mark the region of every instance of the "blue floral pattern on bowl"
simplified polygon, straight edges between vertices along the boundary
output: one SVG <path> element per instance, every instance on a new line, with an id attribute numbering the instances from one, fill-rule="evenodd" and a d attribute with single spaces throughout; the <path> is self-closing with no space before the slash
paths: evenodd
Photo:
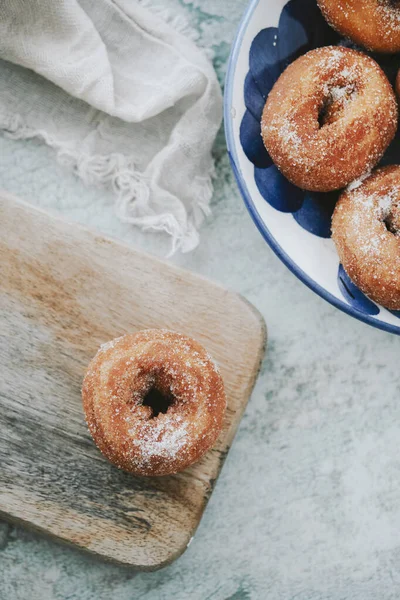
<path id="1" fill-rule="evenodd" d="M 243 149 L 247 157 L 254 165 L 254 173 L 256 184 L 263 198 L 276 209 L 285 212 L 293 213 L 294 217 L 302 227 L 314 234 L 323 237 L 330 237 L 330 218 L 339 193 L 331 194 L 328 203 L 322 194 L 304 191 L 290 183 L 275 166 L 263 144 L 261 136 L 261 116 L 268 95 L 279 76 L 290 63 L 304 53 L 322 45 L 338 44 L 340 37 L 325 22 L 314 0 L 291 0 L 282 11 L 278 28 L 271 27 L 262 30 L 252 42 L 249 57 L 249 71 L 245 79 L 244 94 L 246 110 L 241 124 L 240 137 Z"/>
<path id="2" fill-rule="evenodd" d="M 291 214 L 298 225 L 311 234 L 323 238 L 331 238 L 331 217 L 340 192 L 318 193 L 305 191 L 293 185 L 284 177 L 273 163 L 263 143 L 261 135 L 261 116 L 268 95 L 279 76 L 290 63 L 304 53 L 321 46 L 344 44 L 349 45 L 324 20 L 315 0 L 290 0 L 281 11 L 278 27 L 269 27 L 260 31 L 252 42 L 249 54 L 249 69 L 244 82 L 244 100 L 246 109 L 240 125 L 240 142 L 247 158 L 254 166 L 254 180 L 261 195 L 268 204 L 278 211 Z M 363 314 L 373 316 L 379 314 L 380 308 L 363 294 L 351 280 L 340 264 L 337 275 L 338 286 L 344 298 L 354 309 Z M 393 84 L 399 67 L 398 57 L 385 57 L 373 55 Z M 383 164 L 400 163 L 400 136 L 398 134 L 380 163 Z M 400 317 L 400 312 L 392 312 L 395 316 Z"/>

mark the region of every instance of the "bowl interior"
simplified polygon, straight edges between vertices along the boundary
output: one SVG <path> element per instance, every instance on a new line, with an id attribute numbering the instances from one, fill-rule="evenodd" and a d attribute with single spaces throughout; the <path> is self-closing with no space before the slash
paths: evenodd
<path id="1" fill-rule="evenodd" d="M 315 292 L 340 309 L 361 320 L 381 329 L 400 334 L 400 315 L 377 305 L 367 298 L 350 280 L 340 265 L 334 244 L 330 237 L 330 219 L 338 194 L 313 194 L 302 191 L 286 181 L 273 164 L 263 146 L 261 138 L 260 119 L 265 100 L 274 82 L 287 65 L 300 55 L 315 47 L 333 44 L 348 44 L 325 23 L 314 0 L 252 0 L 243 18 L 233 45 L 227 74 L 225 94 L 225 126 L 228 150 L 234 172 L 248 210 L 265 239 L 290 270 Z M 400 163 L 400 140 L 398 135 L 384 157 L 383 164 Z M 399 57 L 395 56 L 378 60 L 392 81 L 400 65 Z"/>

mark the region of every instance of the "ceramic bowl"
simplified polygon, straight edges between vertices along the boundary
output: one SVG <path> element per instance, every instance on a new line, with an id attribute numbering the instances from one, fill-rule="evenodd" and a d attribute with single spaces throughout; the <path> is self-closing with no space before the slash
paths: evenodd
<path id="1" fill-rule="evenodd" d="M 400 312 L 391 312 L 371 301 L 352 283 L 340 264 L 330 232 L 331 217 L 339 192 L 325 194 L 306 192 L 289 183 L 273 164 L 262 143 L 260 121 L 266 98 L 274 83 L 286 66 L 308 50 L 325 45 L 350 45 L 328 26 L 321 14 L 315 0 L 252 0 L 242 20 L 233 45 L 227 73 L 225 95 L 225 128 L 229 155 L 234 173 L 247 208 L 264 238 L 279 257 L 293 273 L 316 293 L 335 306 L 352 316 L 381 329 L 400 335 Z M 390 57 L 373 57 L 381 64 L 392 83 L 400 65 L 399 55 Z M 400 138 L 398 134 L 380 164 L 400 164 Z"/>

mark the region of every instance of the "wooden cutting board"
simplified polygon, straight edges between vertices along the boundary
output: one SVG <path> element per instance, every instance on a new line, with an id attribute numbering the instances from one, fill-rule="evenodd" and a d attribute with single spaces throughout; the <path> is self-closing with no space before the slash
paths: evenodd
<path id="1" fill-rule="evenodd" d="M 47 214 L 4 193 L 0 193 L 0 414 L 0 515 L 25 523 L 101 556 L 145 570 L 152 570 L 168 564 L 183 552 L 193 536 L 226 456 L 257 376 L 265 342 L 265 326 L 259 313 L 242 298 L 202 278 Z M 224 428 L 216 447 L 194 466 L 178 475 L 161 478 L 136 478 L 113 467 L 94 446 L 84 421 L 80 391 L 85 368 L 100 344 L 117 336 L 144 328 L 168 328 L 192 336 L 202 343 L 220 364 L 227 390 L 228 406 Z"/>

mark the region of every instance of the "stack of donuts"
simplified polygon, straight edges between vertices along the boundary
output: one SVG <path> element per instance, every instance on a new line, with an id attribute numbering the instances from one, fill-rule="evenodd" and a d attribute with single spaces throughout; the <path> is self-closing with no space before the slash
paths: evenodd
<path id="1" fill-rule="evenodd" d="M 289 65 L 275 84 L 269 95 L 263 112 L 261 125 L 263 141 L 273 161 L 287 179 L 302 189 L 320 192 L 344 189 L 338 200 L 332 219 L 332 235 L 343 267 L 358 287 L 373 300 L 391 310 L 400 310 L 400 166 L 395 165 L 374 170 L 396 134 L 398 123 L 398 107 L 395 93 L 385 74 L 374 60 L 364 52 L 341 46 L 327 46 L 310 51 Z M 340 33 L 367 50 L 386 54 L 400 52 L 400 0 L 317 0 L 321 10 L 328 23 Z M 400 71 L 396 83 L 397 93 L 400 97 Z"/>

